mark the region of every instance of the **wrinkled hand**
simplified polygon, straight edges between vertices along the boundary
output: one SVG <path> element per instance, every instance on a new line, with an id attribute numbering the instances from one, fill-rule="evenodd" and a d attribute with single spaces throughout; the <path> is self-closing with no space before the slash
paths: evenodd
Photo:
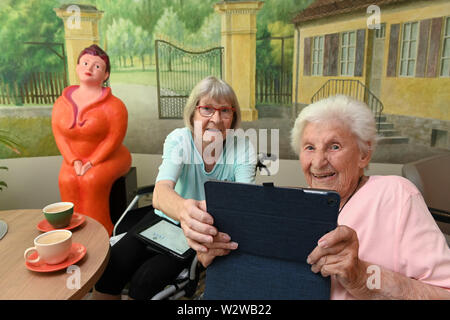
<path id="1" fill-rule="evenodd" d="M 335 275 L 340 284 L 351 293 L 357 290 L 364 290 L 366 283 L 365 279 L 366 273 L 366 263 L 358 258 L 359 243 L 356 232 L 352 229 L 346 226 L 342 225 L 325 235 L 318 241 L 318 245 L 310 254 L 307 259 L 307 262 L 312 265 L 311 270 L 315 273 L 319 272 L 325 277 Z"/>
<path id="2" fill-rule="evenodd" d="M 217 230 L 213 225 L 214 220 L 211 215 L 206 212 L 206 201 L 199 201 L 191 199 L 187 199 L 183 202 L 183 206 L 179 213 L 179 217 L 180 225 L 183 230 L 188 242 L 189 246 L 196 251 L 207 252 L 207 247 L 200 243 L 213 243 L 213 236 L 217 236 Z"/>
<path id="3" fill-rule="evenodd" d="M 197 255 L 198 259 L 202 264 L 205 268 L 209 266 L 216 256 L 224 256 L 230 253 L 231 250 L 237 249 L 238 245 L 237 243 L 231 241 L 230 235 L 220 232 L 213 238 L 213 242 L 211 243 L 204 244 L 209 250 L 206 252 L 197 251 Z"/>

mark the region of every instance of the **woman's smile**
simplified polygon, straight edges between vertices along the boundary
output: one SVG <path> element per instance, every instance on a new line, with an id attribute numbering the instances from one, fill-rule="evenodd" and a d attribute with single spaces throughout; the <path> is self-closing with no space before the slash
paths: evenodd
<path id="1" fill-rule="evenodd" d="M 311 173 L 314 178 L 321 180 L 326 180 L 330 178 L 334 178 L 336 174 L 335 172 L 331 172 L 329 173 Z"/>
<path id="2" fill-rule="evenodd" d="M 333 190 L 337 191 L 343 200 L 353 191 L 358 179 L 363 173 L 363 169 L 366 165 L 365 158 L 359 149 L 356 139 L 351 131 L 340 123 L 336 121 L 331 121 L 326 123 L 308 123 L 304 129 L 300 149 L 300 161 L 308 184 L 313 188 Z"/>

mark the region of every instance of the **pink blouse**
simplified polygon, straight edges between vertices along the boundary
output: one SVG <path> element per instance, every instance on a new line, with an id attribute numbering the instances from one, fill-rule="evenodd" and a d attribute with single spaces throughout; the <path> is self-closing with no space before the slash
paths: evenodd
<path id="1" fill-rule="evenodd" d="M 364 186 L 352 197 L 340 214 L 338 220 L 338 225 L 345 225 L 355 230 L 358 236 L 359 244 L 359 258 L 373 265 L 377 265 L 431 285 L 450 290 L 450 250 L 442 233 L 428 210 L 421 193 L 409 180 L 399 176 L 371 176 Z M 340 285 L 336 279 L 332 276 L 331 299 L 356 299 Z"/>

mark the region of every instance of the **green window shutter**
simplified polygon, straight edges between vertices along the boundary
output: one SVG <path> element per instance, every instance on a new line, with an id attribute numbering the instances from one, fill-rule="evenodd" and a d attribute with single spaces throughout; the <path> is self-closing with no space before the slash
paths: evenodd
<path id="1" fill-rule="evenodd" d="M 309 37 L 304 39 L 304 64 L 303 75 L 306 76 L 310 76 L 311 74 L 311 47 L 312 37 Z"/>
<path id="2" fill-rule="evenodd" d="M 329 34 L 325 35 L 324 53 L 323 76 L 336 76 L 338 72 L 338 65 L 339 43 L 339 33 Z"/>
<path id="3" fill-rule="evenodd" d="M 356 47 L 355 68 L 354 72 L 354 76 L 359 76 L 359 77 L 363 75 L 364 63 L 365 43 L 365 29 L 359 29 L 358 31 L 357 29 Z"/>
<path id="4" fill-rule="evenodd" d="M 387 72 L 387 76 L 390 77 L 394 77 L 398 74 L 396 72 L 397 68 L 398 50 L 399 38 L 400 24 L 392 24 L 391 27 L 389 43 L 389 51 L 388 55 Z"/>
<path id="5" fill-rule="evenodd" d="M 418 77 L 425 77 L 425 72 L 427 61 L 427 54 L 429 34 L 430 27 L 431 23 L 431 19 L 429 19 L 420 21 L 419 38 L 418 50 L 417 55 L 416 69 L 415 76 Z"/>
<path id="6" fill-rule="evenodd" d="M 426 77 L 436 77 L 438 73 L 439 53 L 441 36 L 442 24 L 442 20 L 441 16 L 440 18 L 436 18 L 432 19 L 431 26 L 431 32 L 430 36 L 429 49 L 427 65 L 427 70 Z"/>

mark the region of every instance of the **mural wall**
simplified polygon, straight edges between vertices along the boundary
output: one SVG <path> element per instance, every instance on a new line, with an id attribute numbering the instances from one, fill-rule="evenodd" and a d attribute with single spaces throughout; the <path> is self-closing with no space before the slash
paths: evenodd
<path id="1" fill-rule="evenodd" d="M 380 133 L 386 142 L 388 136 L 398 136 L 397 142 L 450 150 L 450 58 L 450 2 L 443 0 L 408 0 L 385 1 L 373 0 L 361 1 L 354 5 L 349 1 L 336 1 L 341 4 L 334 9 L 327 0 L 317 0 L 308 8 L 299 13 L 294 20 L 296 27 L 296 64 L 294 68 L 299 80 L 296 89 L 298 103 L 306 104 L 326 93 L 342 93 L 360 97 L 371 107 L 380 109 L 382 104 L 382 116 L 380 120 Z"/>
<path id="2" fill-rule="evenodd" d="M 98 0 L 76 1 L 40 0 L 1 0 L 0 5 L 0 19 L 2 26 L 0 33 L 2 48 L 0 55 L 0 128 L 23 146 L 20 155 L 0 143 L 0 158 L 27 157 L 59 154 L 53 139 L 50 124 L 52 103 L 59 95 L 62 89 L 73 81 L 69 77 L 71 70 L 67 60 L 70 50 L 65 43 L 63 20 L 57 16 L 55 9 L 65 10 L 74 17 L 69 22 L 75 28 L 80 28 L 80 22 L 77 18 L 77 10 L 97 10 L 101 12 L 101 17 L 98 21 L 98 43 L 110 54 L 112 69 L 109 83 L 115 95 L 124 100 L 129 112 L 129 128 L 125 142 L 132 152 L 145 153 L 156 153 L 162 150 L 163 137 L 174 128 L 182 125 L 181 120 L 159 120 L 158 113 L 156 87 L 157 82 L 154 45 L 156 39 L 163 39 L 187 50 L 198 51 L 221 45 L 221 16 L 213 10 L 216 0 Z M 257 38 L 265 38 L 257 43 L 257 68 L 267 70 L 292 69 L 293 38 L 294 28 L 291 20 L 295 13 L 307 6 L 312 0 L 267 0 L 257 15 Z M 285 59 L 281 57 L 280 40 L 270 40 L 269 36 L 290 36 L 283 48 Z M 155 134 L 162 137 L 155 140 Z"/>
<path id="3" fill-rule="evenodd" d="M 174 128 L 184 126 L 181 119 L 161 119 L 158 112 L 158 103 L 155 40 L 162 39 L 193 53 L 221 45 L 221 16 L 213 9 L 218 0 L 95 0 L 77 1 L 55 0 L 1 0 L 0 5 L 0 38 L 2 45 L 0 56 L 0 141 L 11 138 L 20 145 L 0 143 L 0 159 L 59 155 L 50 126 L 53 102 L 71 81 L 70 74 L 73 68 L 67 61 L 72 49 L 67 46 L 65 28 L 72 26 L 77 33 L 92 33 L 99 45 L 107 51 L 111 58 L 112 70 L 109 83 L 114 94 L 125 102 L 129 115 L 129 123 L 125 144 L 132 153 L 161 154 L 164 138 Z M 279 158 L 294 159 L 287 137 L 296 114 L 329 79 L 357 80 L 368 87 L 384 104 L 384 144 L 379 146 L 373 160 L 379 162 L 402 163 L 449 150 L 450 142 L 448 75 L 440 75 L 433 78 L 402 77 L 399 62 L 395 77 L 386 75 L 392 25 L 430 21 L 428 30 L 425 23 L 416 32 L 419 39 L 436 37 L 432 20 L 441 17 L 440 41 L 429 41 L 425 51 L 433 50 L 443 55 L 442 61 L 448 61 L 447 49 L 449 5 L 445 0 L 420 1 L 395 0 L 384 12 L 381 4 L 381 24 L 384 29 L 379 34 L 366 26 L 368 5 L 382 1 L 359 1 L 360 8 L 347 13 L 337 12 L 353 1 L 341 0 L 266 0 L 256 16 L 256 72 L 255 91 L 258 120 L 243 123 L 244 128 L 280 129 Z M 309 21 L 295 21 L 302 12 L 320 13 L 323 5 L 333 14 Z M 85 24 L 76 19 L 80 10 L 98 15 L 95 24 Z M 189 72 L 179 72 L 168 63 L 166 67 L 180 82 L 189 77 Z M 73 17 L 65 24 L 57 14 L 58 9 Z M 339 49 L 340 34 L 348 37 L 344 50 Z M 338 61 L 332 69 L 319 57 Z M 409 60 L 400 57 L 402 50 L 399 44 L 397 52 L 398 62 Z M 346 65 L 347 75 L 341 72 L 341 61 Z M 335 41 L 336 49 L 330 51 L 330 39 Z M 422 48 L 419 55 L 423 55 L 423 46 L 417 42 L 415 48 Z M 351 59 L 343 54 L 357 55 L 358 59 Z M 377 50 L 382 39 L 385 50 Z M 350 74 L 349 69 L 356 67 L 358 73 Z M 439 47 L 431 48 L 431 43 L 439 43 Z M 330 34 L 337 34 L 339 38 L 330 38 Z M 306 51 L 310 60 L 304 61 Z"/>

